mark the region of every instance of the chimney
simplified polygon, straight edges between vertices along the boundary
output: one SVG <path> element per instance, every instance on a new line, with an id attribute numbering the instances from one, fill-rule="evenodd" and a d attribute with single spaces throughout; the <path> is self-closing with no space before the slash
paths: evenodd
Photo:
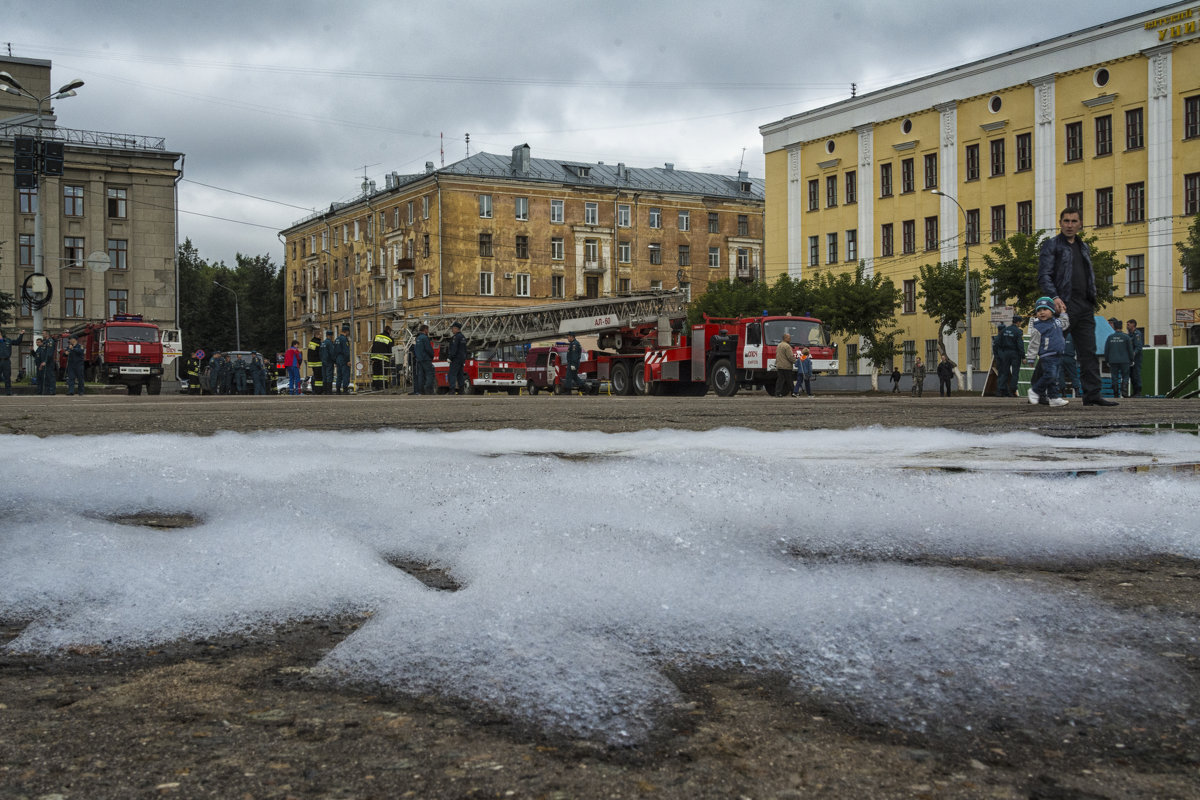
<path id="1" fill-rule="evenodd" d="M 618 180 L 627 180 L 627 173 L 626 166 L 624 162 L 618 162 L 617 167 L 617 176 Z"/>
<path id="2" fill-rule="evenodd" d="M 511 169 L 513 173 L 524 174 L 529 171 L 530 163 L 530 148 L 528 144 L 523 144 L 517 146 L 512 149 L 512 154 Z"/>
<path id="3" fill-rule="evenodd" d="M 425 164 L 425 169 L 427 175 L 433 172 L 435 168 L 434 162 L 428 160 Z"/>
<path id="4" fill-rule="evenodd" d="M 385 189 L 390 190 L 394 187 L 392 174 L 385 174 Z"/>
<path id="5" fill-rule="evenodd" d="M 369 183 L 369 190 L 372 195 L 376 193 L 376 182 L 372 179 Z"/>
<path id="6" fill-rule="evenodd" d="M 665 170 L 668 171 L 674 171 L 674 164 L 670 162 L 666 162 L 668 163 L 665 163 Z"/>

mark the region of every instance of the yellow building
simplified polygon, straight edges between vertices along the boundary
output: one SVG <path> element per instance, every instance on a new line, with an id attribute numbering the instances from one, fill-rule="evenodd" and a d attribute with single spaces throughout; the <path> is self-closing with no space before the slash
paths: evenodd
<path id="1" fill-rule="evenodd" d="M 22 290 L 35 273 L 44 274 L 49 282 L 50 303 L 41 309 L 43 331 L 56 335 L 81 322 L 104 319 L 118 313 L 138 314 L 165 329 L 178 328 L 177 274 L 175 264 L 176 222 L 176 184 L 181 175 L 182 155 L 166 150 L 163 138 L 99 132 L 59 127 L 53 109 L 44 102 L 40 116 L 36 100 L 8 92 L 0 93 L 0 180 L 7 189 L 0 193 L 0 218 L 7 229 L 0 236 L 0 289 L 19 298 L 14 321 L 6 330 L 26 329 L 21 357 L 28 358 L 33 337 L 34 313 Z M 24 138 L 62 146 L 61 175 L 39 174 L 34 181 L 16 179 L 15 142 Z M 9 73 L 19 86 L 36 97 L 52 99 L 51 61 L 8 57 L 0 60 L 0 70 Z M 40 262 L 37 256 L 38 204 L 42 224 Z"/>
<path id="2" fill-rule="evenodd" d="M 543 304 L 562 300 L 625 295 L 645 290 L 678 286 L 702 293 L 711 279 L 756 279 L 761 271 L 764 189 L 762 180 L 677 170 L 670 164 L 654 169 L 531 158 L 529 145 L 519 145 L 507 157 L 482 152 L 437 170 L 430 161 L 421 175 L 388 174 L 382 191 L 365 181 L 361 197 L 300 221 L 285 231 L 285 314 L 290 338 L 306 341 L 313 327 L 333 329 L 349 323 L 356 350 L 362 350 L 382 328 L 413 324 L 423 316 Z"/>
<path id="3" fill-rule="evenodd" d="M 1082 209 L 1085 233 L 1099 236 L 1098 247 L 1116 252 L 1127 268 L 1118 273 L 1117 300 L 1100 313 L 1138 321 L 1148 346 L 1196 343 L 1199 330 L 1187 324 L 1200 304 L 1200 287 L 1187 284 L 1175 250 L 1200 208 L 1200 8 L 1175 4 L 1117 20 L 793 116 L 762 126 L 766 164 L 766 277 L 849 270 L 862 260 L 871 273 L 889 276 L 905 297 L 898 319 L 905 332 L 905 370 L 916 355 L 935 363 L 940 330 L 919 308 L 917 280 L 920 266 L 968 257 L 973 269 L 984 269 L 982 257 L 994 243 L 1016 232 L 1057 231 L 1058 212 L 1068 206 Z M 990 297 L 972 321 L 973 369 L 987 368 L 994 325 L 988 304 L 1000 309 L 1008 298 Z M 966 367 L 964 342 L 952 333 L 944 340 L 952 359 Z M 865 370 L 851 341 L 845 361 L 849 373 Z"/>

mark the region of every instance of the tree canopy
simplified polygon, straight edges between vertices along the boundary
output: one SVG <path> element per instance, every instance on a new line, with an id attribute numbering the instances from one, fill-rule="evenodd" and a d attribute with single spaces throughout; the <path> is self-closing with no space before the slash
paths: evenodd
<path id="1" fill-rule="evenodd" d="M 1186 241 L 1175 243 L 1180 253 L 1180 263 L 1191 287 L 1200 286 L 1200 213 L 1193 220 L 1189 227 Z"/>
<path id="2" fill-rule="evenodd" d="M 283 303 L 283 273 L 267 255 L 252 256 L 236 255 L 237 267 L 231 268 L 222 263 L 205 262 L 189 239 L 179 246 L 180 324 L 186 350 L 204 349 L 207 353 L 237 349 L 240 328 L 240 349 L 258 351 L 270 358 L 286 348 Z"/>
<path id="3" fill-rule="evenodd" d="M 1016 234 L 995 244 L 983 257 L 987 267 L 983 277 L 992 282 L 996 295 L 1013 301 L 1018 313 L 1028 315 L 1032 313 L 1035 302 L 1043 293 L 1037 281 L 1040 247 L 1048 237 L 1046 231 L 1038 231 L 1035 235 Z M 1116 299 L 1116 274 L 1126 266 L 1120 263 L 1116 253 L 1110 250 L 1099 250 L 1096 245 L 1099 237 L 1086 235 L 1081 237 L 1088 246 L 1091 254 L 1097 293 L 1097 311 Z"/>
<path id="4" fill-rule="evenodd" d="M 939 322 L 939 331 L 946 333 L 957 330 L 959 324 L 965 322 L 967 267 L 955 260 L 920 266 L 917 297 L 922 301 L 922 310 L 931 318 Z M 971 310 L 973 316 L 983 312 L 983 303 L 980 290 L 982 274 L 979 270 L 970 270 L 971 290 Z"/>

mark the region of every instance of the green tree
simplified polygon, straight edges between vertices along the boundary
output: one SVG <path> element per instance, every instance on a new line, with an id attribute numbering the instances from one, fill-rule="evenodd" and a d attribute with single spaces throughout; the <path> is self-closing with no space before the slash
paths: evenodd
<path id="1" fill-rule="evenodd" d="M 1200 285 L 1200 214 L 1198 214 L 1190 226 L 1186 242 L 1177 242 L 1176 245 L 1180 252 L 1180 262 L 1191 286 Z"/>
<path id="2" fill-rule="evenodd" d="M 1127 265 L 1120 263 L 1116 252 L 1111 250 L 1099 250 L 1096 245 L 1098 237 L 1093 235 L 1083 237 L 1090 250 L 1095 279 L 1097 295 L 1096 306 L 1097 311 L 1116 300 L 1117 273 Z"/>
<path id="3" fill-rule="evenodd" d="M 1031 315 L 1036 299 L 1043 294 L 1037 282 L 1038 261 L 1040 244 L 1044 237 L 1044 230 L 1034 235 L 1018 233 L 998 242 L 982 257 L 986 266 L 982 276 L 993 285 L 997 296 L 1012 300 L 1018 314 Z"/>
<path id="4" fill-rule="evenodd" d="M 16 305 L 16 300 L 13 294 L 0 291 L 0 325 L 5 325 L 12 321 L 13 317 L 9 311 Z M 6 242 L 0 241 L 0 246 Z"/>
<path id="5" fill-rule="evenodd" d="M 204 349 L 208 353 L 237 348 L 239 327 L 241 349 L 260 351 L 269 358 L 284 349 L 285 328 L 283 302 L 283 274 L 267 255 L 253 256 L 237 255 L 237 268 L 231 268 L 223 263 L 206 263 L 189 239 L 179 246 L 178 256 L 180 289 L 180 322 L 186 350 Z"/>
<path id="6" fill-rule="evenodd" d="M 901 302 L 901 295 L 890 279 L 876 274 L 867 277 L 864 264 L 860 261 L 854 273 L 817 273 L 811 283 L 814 312 L 830 330 L 831 334 L 841 336 L 846 340 L 863 341 L 863 354 L 872 362 L 872 386 L 877 389 L 878 369 L 895 357 L 895 338 L 899 331 L 886 329 L 895 326 L 895 312 Z"/>
<path id="7" fill-rule="evenodd" d="M 771 292 L 766 283 L 761 281 L 747 282 L 726 279 L 709 283 L 705 293 L 697 298 L 689 305 L 688 316 L 689 323 L 694 324 L 701 322 L 706 314 L 711 317 L 739 317 L 761 314 L 764 309 L 769 309 L 771 301 Z"/>
<path id="8" fill-rule="evenodd" d="M 926 315 L 938 322 L 940 332 L 944 335 L 957 331 L 959 324 L 965 321 L 966 303 L 966 267 L 956 260 L 921 266 L 919 270 L 917 299 L 922 300 L 922 309 Z M 982 313 L 983 305 L 980 289 L 982 277 L 978 270 L 971 270 L 972 303 L 971 310 L 973 316 Z M 945 352 L 939 336 L 939 352 Z"/>

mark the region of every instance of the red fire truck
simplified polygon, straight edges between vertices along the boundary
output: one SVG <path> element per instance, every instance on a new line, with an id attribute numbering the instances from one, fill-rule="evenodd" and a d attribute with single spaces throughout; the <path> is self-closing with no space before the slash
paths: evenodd
<path id="1" fill-rule="evenodd" d="M 125 385 L 129 394 L 140 395 L 144 389 L 151 395 L 160 395 L 163 375 L 163 349 L 158 325 L 144 321 L 141 315 L 120 314 L 104 321 L 87 323 L 72 328 L 68 334 L 77 337 L 85 352 L 85 375 L 88 381 L 99 381 L 112 385 Z M 63 368 L 65 369 L 65 353 L 61 354 Z"/>
<path id="2" fill-rule="evenodd" d="M 467 381 L 464 394 L 475 394 L 490 391 L 503 391 L 516 396 L 526 385 L 525 348 L 518 346 L 509 346 L 476 351 L 464 362 L 464 371 Z M 440 393 L 449 392 L 449 362 L 439 354 L 439 359 L 434 362 L 435 374 L 435 392 Z"/>

